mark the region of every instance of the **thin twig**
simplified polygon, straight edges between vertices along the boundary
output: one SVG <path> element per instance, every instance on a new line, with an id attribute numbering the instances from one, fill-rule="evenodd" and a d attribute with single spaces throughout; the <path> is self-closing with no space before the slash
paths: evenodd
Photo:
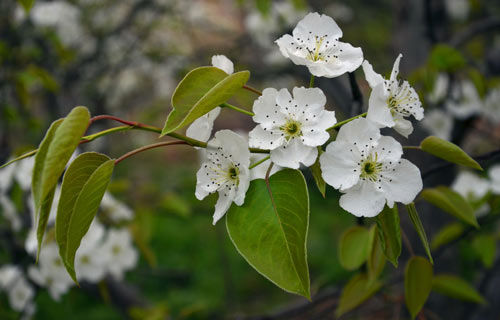
<path id="1" fill-rule="evenodd" d="M 188 145 L 188 143 L 184 141 L 165 141 L 167 142 L 162 142 L 149 145 L 141 147 L 137 149 L 131 151 L 123 155 L 117 159 L 115 161 L 115 165 L 116 165 L 125 159 L 139 153 L 155 148 L 171 145 L 176 145 L 183 144 Z"/>
<path id="2" fill-rule="evenodd" d="M 243 89 L 245 89 L 258 95 L 262 95 L 262 92 L 252 87 L 247 85 L 243 85 Z"/>

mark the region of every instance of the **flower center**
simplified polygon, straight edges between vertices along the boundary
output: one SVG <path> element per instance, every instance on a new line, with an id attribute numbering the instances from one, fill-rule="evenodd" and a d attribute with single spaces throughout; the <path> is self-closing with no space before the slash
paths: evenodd
<path id="1" fill-rule="evenodd" d="M 293 138 L 298 137 L 302 135 L 301 127 L 301 123 L 295 120 L 289 119 L 288 119 L 286 124 L 280 128 L 285 134 L 286 139 L 289 140 Z"/>
<path id="2" fill-rule="evenodd" d="M 408 83 L 406 81 L 400 85 L 398 85 L 396 89 L 390 90 L 390 96 L 387 100 L 387 104 L 390 109 L 393 116 L 398 113 L 404 116 L 409 116 L 413 110 L 414 105 L 418 99 L 412 96 L 412 92 Z"/>
<path id="3" fill-rule="evenodd" d="M 375 160 L 371 154 L 370 156 L 361 163 L 361 175 L 360 173 L 361 178 L 366 179 L 367 179 L 373 182 L 378 180 L 379 172 L 381 171 L 382 167 L 382 163 L 378 163 L 377 161 L 377 157 L 375 154 Z"/>
<path id="4" fill-rule="evenodd" d="M 228 172 L 229 176 L 231 180 L 236 180 L 238 178 L 239 170 L 239 169 L 235 167 L 231 167 Z"/>
<path id="5" fill-rule="evenodd" d="M 116 256 L 117 255 L 121 252 L 121 247 L 117 245 L 114 245 L 112 248 L 112 254 Z"/>
<path id="6" fill-rule="evenodd" d="M 313 61 L 324 61 L 325 59 L 321 52 L 320 54 L 320 49 L 324 40 L 324 37 L 315 36 L 315 46 L 314 50 L 309 50 L 308 48 L 308 52 L 307 59 Z"/>

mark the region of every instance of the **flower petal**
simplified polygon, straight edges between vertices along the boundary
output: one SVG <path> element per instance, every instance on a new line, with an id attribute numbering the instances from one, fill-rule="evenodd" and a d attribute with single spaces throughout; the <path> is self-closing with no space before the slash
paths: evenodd
<path id="1" fill-rule="evenodd" d="M 274 42 L 278 45 L 278 46 L 281 52 L 284 57 L 289 58 L 289 50 L 291 50 L 295 44 L 295 42 L 292 36 L 288 34 L 286 34 L 281 37 Z"/>
<path id="2" fill-rule="evenodd" d="M 364 60 L 363 64 L 362 62 L 362 67 L 364 72 L 366 81 L 367 81 L 372 89 L 379 85 L 379 84 L 384 82 L 384 78 L 379 74 L 375 72 L 372 66 L 368 61 L 369 60 Z"/>
<path id="3" fill-rule="evenodd" d="M 249 132 L 249 143 L 251 147 L 254 147 L 268 150 L 272 150 L 277 148 L 283 145 L 286 141 L 281 131 L 277 130 L 270 130 L 264 129 L 259 125 Z"/>
<path id="4" fill-rule="evenodd" d="M 395 121 L 394 129 L 400 134 L 406 138 L 413 132 L 413 127 L 411 122 L 401 117 L 394 117 L 394 123 Z"/>
<path id="5" fill-rule="evenodd" d="M 383 210 L 386 200 L 383 193 L 375 188 L 375 184 L 368 182 L 364 182 L 362 181 L 350 189 L 344 190 L 345 194 L 340 197 L 339 204 L 345 210 L 358 217 L 373 217 L 379 214 Z"/>
<path id="6" fill-rule="evenodd" d="M 313 36 L 317 36 L 321 37 L 326 36 L 325 39 L 337 39 L 342 37 L 342 30 L 338 26 L 334 20 L 330 17 L 326 15 L 321 15 L 316 12 L 307 14 L 301 21 L 299 21 L 296 27 L 293 31 L 293 36 L 295 39 L 299 38 L 303 39 L 309 37 L 310 31 Z"/>
<path id="7" fill-rule="evenodd" d="M 323 110 L 326 103 L 326 97 L 322 90 L 317 88 L 293 87 L 293 96 L 295 101 L 298 105 L 305 106 L 306 110 L 313 109 L 318 109 Z"/>
<path id="8" fill-rule="evenodd" d="M 390 83 L 397 84 L 397 77 L 399 73 L 399 69 L 400 61 L 402 57 L 402 54 L 399 54 L 394 63 L 392 71 L 390 77 Z"/>
<path id="9" fill-rule="evenodd" d="M 271 151 L 271 160 L 275 163 L 280 166 L 294 169 L 298 169 L 300 167 L 300 163 L 302 163 L 306 166 L 311 166 L 315 162 L 317 155 L 318 151 L 316 147 L 312 147 L 304 145 L 299 139 L 292 139 L 289 143 Z"/>
<path id="10" fill-rule="evenodd" d="M 241 206 L 244 202 L 246 193 L 249 187 L 250 179 L 250 173 L 248 168 L 246 167 L 240 167 L 240 171 L 238 176 L 239 180 L 234 199 L 234 201 L 236 205 Z"/>
<path id="11" fill-rule="evenodd" d="M 381 136 L 378 142 L 378 145 L 374 147 L 372 152 L 374 152 L 377 154 L 378 162 L 386 163 L 392 162 L 396 162 L 400 160 L 403 153 L 401 144 L 392 137 L 388 136 Z"/>
<path id="12" fill-rule="evenodd" d="M 363 118 L 359 118 L 352 121 L 342 126 L 337 136 L 336 141 L 343 141 L 348 143 L 352 145 L 362 145 L 369 141 L 378 141 L 380 137 L 380 131 L 374 123 L 369 120 Z"/>
<path id="13" fill-rule="evenodd" d="M 395 123 L 394 122 L 393 117 L 389 108 L 387 104 L 387 97 L 385 88 L 383 83 L 376 86 L 372 91 L 369 98 L 369 104 L 367 118 L 368 120 L 372 121 L 381 127 L 393 127 Z"/>
<path id="14" fill-rule="evenodd" d="M 235 194 L 235 189 L 229 190 L 227 188 L 220 191 L 219 192 L 219 196 L 217 202 L 215 206 L 215 211 L 213 217 L 213 224 L 214 226 L 217 222 L 217 221 L 221 219 L 230 207 L 234 198 Z"/>
<path id="15" fill-rule="evenodd" d="M 381 180 L 380 184 L 387 200 L 388 207 L 393 207 L 394 202 L 400 202 L 404 204 L 408 204 L 411 203 L 422 189 L 422 180 L 419 169 L 409 161 L 405 159 L 400 159 L 398 163 L 393 167 L 391 169 L 382 171 L 383 177 Z"/>
<path id="16" fill-rule="evenodd" d="M 358 163 L 361 158 L 359 153 L 356 148 L 352 148 L 352 145 L 344 141 L 334 141 L 328 145 L 325 152 L 320 157 L 320 161 L 322 176 L 326 183 L 337 189 L 346 189 L 351 187 L 359 181 L 360 172 Z"/>
<path id="17" fill-rule="evenodd" d="M 208 113 L 197 119 L 190 125 L 186 131 L 186 135 L 191 138 L 206 142 L 209 140 L 213 128 L 213 124 L 216 118 L 219 116 L 221 109 L 220 107 L 216 107 Z"/>
<path id="18" fill-rule="evenodd" d="M 208 142 L 207 149 L 216 149 L 220 147 L 228 156 L 231 156 L 234 162 L 239 162 L 241 166 L 248 167 L 250 164 L 250 152 L 248 148 L 248 142 L 244 138 L 230 130 L 221 130 L 216 132 L 214 138 Z"/>
<path id="19" fill-rule="evenodd" d="M 228 74 L 232 74 L 234 71 L 234 65 L 232 61 L 225 56 L 223 55 L 213 55 L 211 61 L 213 66 L 222 70 Z"/>
<path id="20" fill-rule="evenodd" d="M 270 129 L 274 127 L 283 125 L 285 122 L 285 115 L 281 113 L 280 108 L 277 103 L 277 99 L 278 91 L 273 88 L 267 88 L 263 90 L 263 94 L 254 102 L 253 109 L 254 114 L 253 119 L 255 122 L 260 123 L 263 128 Z"/>

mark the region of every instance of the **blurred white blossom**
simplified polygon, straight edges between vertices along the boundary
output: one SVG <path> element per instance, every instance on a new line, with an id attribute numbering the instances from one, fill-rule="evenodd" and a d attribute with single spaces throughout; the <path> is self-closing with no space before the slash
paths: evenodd
<path id="1" fill-rule="evenodd" d="M 421 121 L 421 125 L 431 134 L 445 140 L 450 140 L 453 127 L 453 119 L 448 113 L 438 109 L 434 109 L 426 113 L 426 117 Z"/>

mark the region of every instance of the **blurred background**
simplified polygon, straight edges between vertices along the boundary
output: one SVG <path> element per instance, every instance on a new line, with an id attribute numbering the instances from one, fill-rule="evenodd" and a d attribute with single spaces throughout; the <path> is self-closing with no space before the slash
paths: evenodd
<path id="1" fill-rule="evenodd" d="M 409 80 L 418 92 L 427 112 L 409 140 L 397 137 L 405 145 L 417 145 L 426 135 L 436 135 L 459 145 L 476 158 L 486 170 L 480 173 L 465 172 L 413 149 L 404 155 L 420 167 L 426 186 L 451 185 L 473 203 L 484 226 L 480 231 L 469 230 L 434 244 L 435 271 L 459 274 L 475 286 L 489 303 L 485 306 L 462 302 L 432 293 L 425 310 L 429 319 L 497 319 L 500 312 L 500 265 L 497 247 L 499 232 L 496 215 L 500 215 L 500 202 L 494 191 L 500 183 L 490 169 L 500 161 L 500 4 L 497 0 L 319 1 L 293 0 L 274 1 L 186 0 L 109 0 L 35 1 L 28 14 L 24 7 L 33 1 L 0 1 L 0 164 L 37 146 L 52 121 L 66 115 L 75 105 L 87 106 L 93 115 L 105 114 L 162 127 L 170 109 L 170 97 L 177 84 L 190 69 L 211 64 L 211 55 L 224 54 L 235 63 L 235 71 L 251 70 L 250 85 L 258 89 L 308 86 L 310 73 L 283 57 L 273 41 L 291 30 L 306 13 L 316 11 L 333 17 L 344 32 L 342 40 L 360 48 L 377 72 L 388 75 L 398 54 L 402 52 L 401 76 Z M 84 281 L 81 288 L 67 284 L 54 298 L 50 283 L 27 271 L 35 263 L 28 247 L 32 223 L 29 199 L 29 160 L 0 175 L 0 249 L 0 265 L 25 274 L 24 294 L 31 298 L 13 307 L 13 297 L 6 284 L 0 292 L 0 319 L 18 319 L 23 316 L 38 319 L 224 319 L 332 319 L 341 288 L 353 274 L 341 268 L 337 255 L 338 238 L 347 227 L 357 223 L 355 218 L 338 207 L 338 194 L 330 187 L 325 200 L 317 190 L 309 170 L 303 170 L 310 187 L 311 213 L 308 247 L 313 303 L 283 292 L 253 270 L 236 251 L 228 238 L 223 221 L 214 227 L 211 222 L 215 197 L 199 202 L 194 195 L 198 158 L 196 151 L 182 146 L 147 151 L 117 165 L 108 193 L 114 202 L 98 214 L 109 243 L 112 230 L 127 230 L 133 257 L 117 275 L 110 271 L 98 279 Z M 402 273 L 408 254 L 404 248 L 399 270 L 387 265 L 384 274 L 388 286 L 361 308 L 343 318 L 373 319 L 408 318 L 402 297 Z M 316 83 L 328 96 L 327 108 L 336 111 L 339 121 L 366 110 L 370 89 L 360 68 L 355 73 L 362 97 L 352 90 L 347 74 L 335 79 L 316 78 Z M 156 133 L 132 131 L 114 134 L 81 146 L 80 151 L 99 151 L 115 158 L 137 147 L 158 141 Z M 417 205 L 429 238 L 434 239 L 453 219 L 435 207 L 418 201 Z M 214 127 L 248 131 L 255 126 L 248 116 L 224 109 Z M 402 225 L 418 254 L 425 254 L 405 212 L 401 210 Z M 250 111 L 255 94 L 241 90 L 231 103 Z M 91 126 L 90 133 L 118 125 L 104 120 Z M 108 218 L 106 211 L 124 213 L 127 219 Z"/>

